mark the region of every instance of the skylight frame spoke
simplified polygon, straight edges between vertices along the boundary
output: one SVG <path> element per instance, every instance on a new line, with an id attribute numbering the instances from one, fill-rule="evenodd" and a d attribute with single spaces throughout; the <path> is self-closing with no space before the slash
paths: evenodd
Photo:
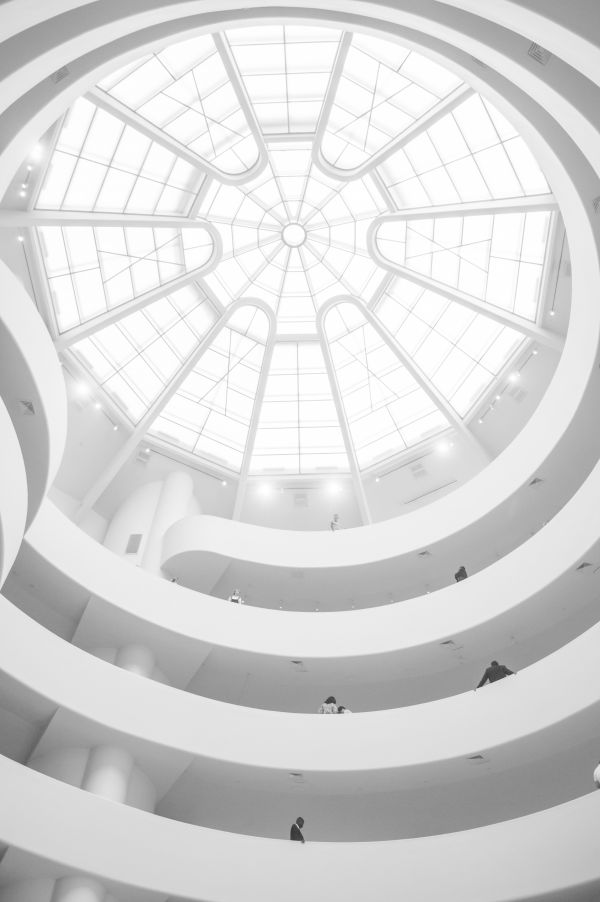
<path id="1" fill-rule="evenodd" d="M 373 314 L 355 298 L 344 297 L 331 302 L 320 311 L 319 326 L 325 341 L 331 341 L 331 345 L 341 343 L 342 359 L 335 367 L 331 350 L 332 367 L 349 430 L 350 440 L 355 443 L 355 434 L 362 432 L 364 438 L 355 446 L 359 473 L 371 472 L 395 454 L 388 449 L 360 465 L 360 455 L 365 455 L 371 445 L 378 444 L 392 435 L 402 442 L 403 451 L 411 451 L 415 446 L 430 441 L 430 436 L 426 433 L 409 442 L 404 432 L 435 413 L 441 414 L 435 432 L 437 438 L 453 427 L 441 407 L 410 373 L 394 346 L 394 340 L 385 332 L 372 325 Z M 337 314 L 344 329 L 344 334 L 330 340 L 326 327 L 326 319 L 338 306 L 354 307 L 358 315 L 357 319 L 348 323 L 342 311 Z M 398 403 L 414 395 L 415 391 L 429 401 L 429 409 L 410 412 L 411 401 L 409 403 L 409 418 L 403 423 L 399 423 L 394 408 Z M 365 393 L 369 394 L 369 404 L 354 409 L 354 413 L 349 413 L 347 399 Z M 411 379 L 412 387 L 400 386 L 400 393 L 393 387 L 394 377 L 405 369 Z M 359 365 L 359 376 L 354 368 L 350 375 L 350 382 L 343 389 L 338 374 L 349 366 L 353 368 L 353 360 Z M 371 329 L 381 344 L 367 346 L 365 328 Z M 397 366 L 391 369 L 390 365 L 380 353 L 383 347 L 397 360 Z M 382 417 L 387 431 L 372 438 L 372 429 L 381 424 Z M 378 400 L 374 403 L 371 390 L 372 379 L 377 389 Z M 360 350 L 351 346 L 360 343 L 364 348 L 364 360 Z M 371 354 L 379 371 L 371 367 Z M 375 424 L 367 422 L 375 414 Z"/>
<path id="2" fill-rule="evenodd" d="M 317 320 L 317 331 L 328 377 L 330 388 L 343 438 L 350 469 L 351 476 L 358 506 L 363 525 L 371 524 L 372 519 L 361 473 L 358 463 L 355 446 L 351 436 L 350 428 L 336 376 L 330 349 L 323 327 L 323 317 Z"/>
<path id="3" fill-rule="evenodd" d="M 190 380 L 181 384 L 170 400 L 175 402 L 172 410 L 169 403 L 162 411 L 163 426 L 158 417 L 153 425 L 158 425 L 156 438 L 176 448 L 183 448 L 195 458 L 211 462 L 216 444 L 233 452 L 234 459 L 239 453 L 239 465 L 233 460 L 224 458 L 216 464 L 239 478 L 256 405 L 256 393 L 240 383 L 240 378 L 246 379 L 250 371 L 257 373 L 256 388 L 265 372 L 266 351 L 276 331 L 276 320 L 273 311 L 264 303 L 246 297 L 231 305 L 232 312 L 222 319 L 221 328 L 206 353 L 211 355 L 205 366 L 202 365 L 203 356 L 198 357 L 194 369 L 188 373 Z M 237 324 L 232 324 L 235 314 L 242 309 L 254 310 L 250 322 L 242 328 Z M 264 339 L 251 331 L 256 315 L 265 318 L 267 329 Z M 233 407 L 241 397 L 251 404 L 249 415 L 238 409 L 228 409 L 230 391 L 233 396 Z M 243 447 L 236 447 L 235 430 L 236 425 L 244 432 Z M 202 422 L 190 418 L 189 407 L 198 407 Z M 224 422 L 235 425 L 233 435 L 222 431 Z M 260 364 L 252 359 L 260 347 Z M 181 430 L 189 435 L 183 438 L 176 433 Z M 235 377 L 231 384 L 231 377 L 235 372 Z M 151 427 L 151 439 L 155 435 Z"/>
<path id="4" fill-rule="evenodd" d="M 335 102 L 335 96 L 341 80 L 348 54 L 352 44 L 353 33 L 346 33 L 343 38 L 335 62 L 326 97 L 317 126 L 313 147 L 313 162 L 324 174 L 342 181 L 352 181 L 371 172 L 404 145 L 428 129 L 441 118 L 461 104 L 476 91 L 468 85 L 462 84 L 455 88 L 447 97 L 442 99 L 395 138 L 360 165 L 351 169 L 340 169 L 325 159 L 322 150 L 322 141 L 326 131 L 332 108 Z"/>
<path id="5" fill-rule="evenodd" d="M 65 332 L 58 333 L 54 341 L 54 345 L 57 351 L 65 350 L 85 338 L 92 336 L 106 327 L 118 322 L 133 313 L 146 307 L 181 288 L 195 282 L 200 282 L 201 276 L 206 270 L 194 270 L 179 277 L 111 310 Z M 210 302 L 214 305 L 211 297 Z"/>
<path id="6" fill-rule="evenodd" d="M 142 440 L 151 443 L 152 437 L 146 435 L 152 424 L 160 415 L 166 406 L 198 364 L 202 357 L 213 344 L 222 330 L 237 311 L 246 306 L 256 307 L 265 313 L 269 322 L 269 333 L 267 341 L 273 339 L 276 329 L 276 322 L 272 311 L 267 306 L 255 301 L 240 300 L 233 303 L 217 318 L 197 347 L 180 370 L 165 386 L 163 390 L 139 422 L 132 430 L 128 438 L 84 496 L 74 516 L 75 522 L 80 523 L 85 516 L 94 506 L 101 496 L 131 457 Z"/>
<path id="7" fill-rule="evenodd" d="M 435 220 L 440 209 L 440 218 L 465 217 L 509 212 L 556 211 L 556 202 L 553 196 L 545 194 L 514 199 L 446 205 L 438 207 L 408 209 L 398 213 L 384 214 L 373 219 L 367 234 L 367 245 L 374 260 L 384 269 L 460 304 L 495 321 L 527 336 L 550 348 L 560 351 L 564 345 L 564 338 L 540 326 L 537 321 L 532 322 L 509 311 L 502 309 L 403 265 L 391 262 L 382 254 L 377 245 L 377 233 L 380 226 L 385 223 L 425 219 Z M 546 271 L 547 259 L 542 267 L 542 274 Z"/>
<path id="8" fill-rule="evenodd" d="M 213 178 L 224 184 L 240 185 L 256 177 L 268 165 L 268 156 L 264 142 L 260 134 L 260 141 L 257 145 L 259 153 L 257 161 L 250 169 L 237 175 L 224 173 L 179 142 L 167 133 L 115 98 L 98 88 L 92 88 L 85 96 L 98 107 L 110 113 L 185 161 L 202 173 L 206 177 Z M 265 154 L 261 153 L 261 144 Z M 253 132 L 253 138 L 257 139 Z"/>
<path id="9" fill-rule="evenodd" d="M 473 448 L 482 462 L 489 463 L 490 456 L 470 429 L 465 421 L 457 412 L 452 405 L 430 380 L 410 356 L 401 347 L 399 343 L 386 327 L 374 314 L 372 310 L 362 303 L 359 299 L 352 296 L 333 300 L 324 304 L 319 312 L 318 317 L 321 323 L 320 327 L 324 333 L 323 321 L 328 311 L 340 303 L 350 303 L 357 307 L 364 318 L 374 329 L 400 362 L 407 370 L 432 401 L 442 412 L 456 432 L 465 439 L 468 445 Z"/>
<path id="10" fill-rule="evenodd" d="M 240 520 L 246 495 L 250 467 L 264 398 L 276 340 L 276 319 L 271 326 L 263 357 L 261 369 L 245 446 L 242 461 L 232 516 L 232 520 Z"/>
<path id="11" fill-rule="evenodd" d="M 214 241 L 220 247 L 220 235 L 212 223 L 206 220 L 181 216 L 154 214 L 138 214 L 49 210 L 33 209 L 25 211 L 2 209 L 0 213 L 0 227 L 13 228 L 36 226 L 75 226 L 133 228 L 167 228 L 180 230 L 186 228 L 199 228 L 209 232 Z"/>
<path id="12" fill-rule="evenodd" d="M 258 149 L 258 158 L 255 164 L 243 174 L 244 178 L 239 178 L 238 182 L 245 182 L 262 172 L 268 166 L 268 154 L 263 133 L 259 125 L 256 115 L 234 61 L 228 43 L 220 33 L 213 33 L 212 37 L 237 99 L 249 125 Z"/>

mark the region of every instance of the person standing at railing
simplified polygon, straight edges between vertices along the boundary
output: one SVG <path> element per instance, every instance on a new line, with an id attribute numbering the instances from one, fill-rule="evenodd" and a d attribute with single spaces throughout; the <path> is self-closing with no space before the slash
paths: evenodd
<path id="1" fill-rule="evenodd" d="M 485 671 L 483 676 L 476 688 L 482 687 L 488 681 L 492 683 L 504 678 L 509 675 L 513 675 L 515 673 L 505 666 L 500 664 L 495 659 Z"/>
<path id="2" fill-rule="evenodd" d="M 244 599 L 241 594 L 238 588 L 236 588 L 233 593 L 229 597 L 229 602 L 240 604 L 245 604 Z"/>
<path id="3" fill-rule="evenodd" d="M 301 831 L 304 824 L 304 820 L 302 817 L 298 817 L 291 827 L 290 832 L 290 840 L 295 841 L 299 841 L 305 844 L 305 840 Z"/>

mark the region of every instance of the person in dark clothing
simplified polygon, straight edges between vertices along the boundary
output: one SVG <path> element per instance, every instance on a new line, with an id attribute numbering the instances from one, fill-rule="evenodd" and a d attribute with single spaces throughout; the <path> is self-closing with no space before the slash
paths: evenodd
<path id="1" fill-rule="evenodd" d="M 295 823 L 291 825 L 290 836 L 290 840 L 295 841 L 305 842 L 301 829 L 304 824 L 304 820 L 302 817 L 298 817 Z"/>
<path id="2" fill-rule="evenodd" d="M 468 575 L 465 567 L 461 565 L 455 574 L 454 574 L 456 583 L 463 580 L 467 579 Z"/>
<path id="3" fill-rule="evenodd" d="M 488 681 L 492 683 L 504 678 L 509 675 L 513 675 L 515 673 L 504 665 L 502 665 L 494 660 L 485 671 L 483 676 L 476 688 L 480 688 Z"/>

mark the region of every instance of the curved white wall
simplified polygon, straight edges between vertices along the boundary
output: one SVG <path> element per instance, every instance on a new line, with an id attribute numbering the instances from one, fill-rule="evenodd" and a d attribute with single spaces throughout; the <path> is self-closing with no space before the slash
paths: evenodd
<path id="1" fill-rule="evenodd" d="M 74 526 L 52 504 L 45 506 L 25 541 L 38 558 L 44 578 L 60 583 L 62 575 L 110 607 L 137 619 L 214 646 L 291 659 L 345 658 L 366 659 L 441 642 L 450 636 L 462 642 L 470 634 L 470 641 L 503 642 L 508 631 L 518 625 L 529 635 L 570 614 L 563 604 L 566 585 L 560 585 L 561 578 L 569 579 L 586 551 L 594 552 L 600 530 L 600 515 L 595 499 L 600 486 L 600 465 L 570 503 L 546 527 L 515 551 L 486 570 L 461 583 L 408 602 L 368 610 L 316 615 L 263 610 L 231 605 L 155 579 L 117 559 Z M 578 590 L 574 605 L 586 595 Z M 536 565 L 544 559 L 544 569 Z"/>
<path id="2" fill-rule="evenodd" d="M 58 469 L 63 453 L 66 436 L 66 395 L 62 371 L 51 340 L 42 319 L 33 306 L 33 302 L 15 275 L 0 260 L 0 394 L 10 413 L 18 436 L 26 468 L 29 492 L 28 525 L 33 520 Z M 31 411 L 23 407 L 23 401 L 32 404 Z"/>
<path id="3" fill-rule="evenodd" d="M 28 493 L 27 480 L 21 447 L 10 417 L 0 396 L 0 432 L 2 448 L 0 472 L 0 588 L 18 553 L 25 528 L 28 503 Z"/>
<path id="4" fill-rule="evenodd" d="M 59 723 L 51 723 L 34 757 L 63 746 L 117 745 L 129 750 L 144 771 L 144 762 L 161 756 L 165 769 L 179 768 L 181 759 L 196 759 L 240 770 L 258 769 L 262 780 L 278 780 L 278 774 L 299 771 L 310 775 L 313 786 L 348 791 L 359 774 L 363 789 L 405 786 L 421 779 L 438 782 L 476 778 L 467 758 L 485 749 L 496 772 L 558 752 L 578 739 L 595 737 L 600 709 L 600 662 L 597 654 L 600 624 L 550 656 L 501 683 L 428 704 L 339 718 L 292 714 L 239 707 L 191 695 L 110 665 L 65 643 L 30 620 L 2 598 L 0 641 L 4 670 L 16 682 L 59 709 Z M 80 785 L 76 767 L 68 781 Z M 61 720 L 66 733 L 61 743 Z"/>
<path id="5" fill-rule="evenodd" d="M 499 505 L 541 466 L 547 453 L 563 433 L 576 407 L 595 354 L 597 332 L 596 311 L 588 303 L 588 287 L 598 281 L 597 251 L 593 232 L 587 229 L 585 221 L 589 214 L 587 206 L 576 201 L 555 151 L 561 155 L 569 167 L 572 179 L 582 188 L 589 175 L 584 160 L 576 161 L 577 149 L 529 98 L 536 96 L 549 108 L 557 104 L 562 113 L 566 107 L 568 91 L 575 93 L 577 107 L 581 102 L 581 87 L 574 72 L 550 88 L 532 67 L 524 68 L 521 62 L 522 45 L 517 41 L 510 42 L 510 35 L 494 35 L 493 47 L 489 45 L 490 36 L 469 28 L 469 20 L 458 31 L 450 19 L 435 29 L 456 46 L 472 54 L 468 58 L 448 45 L 427 37 L 428 10 L 421 6 L 418 11 L 379 10 L 389 29 L 406 39 L 419 39 L 433 53 L 444 53 L 466 71 L 477 87 L 480 83 L 502 106 L 506 106 L 503 96 L 511 103 L 519 125 L 542 157 L 563 210 L 567 227 L 577 228 L 578 240 L 573 260 L 574 289 L 579 327 L 570 326 L 571 353 L 567 348 L 560 365 L 561 378 L 570 383 L 569 393 L 559 391 L 555 380 L 532 422 L 505 453 L 501 467 L 492 466 L 478 479 L 461 491 L 460 509 L 469 521 L 478 520 L 489 507 Z M 29 118 L 26 132 L 35 126 L 42 131 L 42 117 L 49 123 L 52 115 L 57 115 L 60 102 L 65 103 L 83 87 L 85 79 L 92 80 L 94 76 L 83 71 L 88 64 L 101 65 L 101 56 L 74 65 L 70 83 L 59 90 L 50 105 L 33 91 L 29 97 L 32 106 L 40 105 L 40 113 Z M 525 96 L 490 70 L 483 73 L 472 60 L 472 55 L 492 55 L 499 71 L 506 71 L 530 96 Z M 589 146 L 594 159 L 595 148 L 591 146 L 589 120 L 578 114 L 569 121 L 569 130 L 584 150 Z M 130 55 L 141 52 L 143 40 L 156 40 L 151 32 L 135 31 L 136 24 L 142 30 L 144 15 L 120 23 L 121 31 L 136 35 L 138 46 Z M 89 16 L 86 42 L 93 42 L 95 16 L 104 17 L 115 13 L 111 3 Z M 26 135 L 15 127 L 9 158 Z M 102 38 L 106 40 L 107 32 L 118 33 L 117 22 L 102 31 Z M 541 139 L 552 131 L 552 151 Z M 127 52 L 126 41 L 111 51 Z M 558 60 L 552 71 L 562 73 L 563 66 Z M 580 195 L 587 198 L 594 189 L 587 187 Z M 203 21 L 189 19 L 188 28 Z M 162 27 L 163 40 L 169 28 L 166 23 Z M 146 22 L 154 20 L 149 9 Z M 438 519 L 444 520 L 442 505 Z M 452 529 L 458 527 L 453 514 Z M 403 22 L 403 27 L 394 24 L 394 20 Z M 208 16 L 210 8 L 207 4 L 204 8 Z M 413 32 L 407 26 L 420 29 Z"/>
<path id="6" fill-rule="evenodd" d="M 403 710 L 375 712 L 338 720 L 242 709 L 185 694 L 114 668 L 58 640 L 6 604 L 0 636 L 6 676 L 41 701 L 61 704 L 39 745 L 39 754 L 114 738 L 138 755 L 155 780 L 166 763 L 179 774 L 191 757 L 252 775 L 301 766 L 341 785 L 359 771 L 369 779 L 413 777 L 421 769 L 435 779 L 461 779 L 465 753 L 484 744 L 502 769 L 591 738 L 598 722 L 598 625 L 515 677 L 489 689 Z M 97 798 L 0 758 L 0 842 L 12 845 L 1 865 L 16 877 L 44 865 L 52 878 L 74 870 L 102 880 L 114 895 L 143 894 L 221 902 L 247 898 L 331 899 L 342 890 L 348 899 L 411 897 L 418 890 L 420 902 L 446 897 L 476 902 L 523 899 L 596 899 L 600 886 L 596 828 L 600 798 L 597 793 L 531 816 L 476 830 L 404 842 L 299 846 L 191 827 Z M 515 121 L 542 159 L 562 209 L 573 247 L 573 313 L 565 350 L 552 385 L 529 425 L 497 461 L 451 499 L 458 512 L 444 498 L 427 511 L 437 519 L 439 542 L 450 542 L 456 530 L 479 532 L 482 523 L 501 511 L 506 520 L 528 500 L 519 490 L 543 466 L 551 469 L 568 443 L 586 432 L 585 411 L 598 389 L 597 348 L 600 331 L 598 233 L 590 200 L 597 196 L 600 149 L 597 102 L 586 78 L 557 57 L 543 68 L 526 53 L 545 8 L 542 41 L 559 53 L 566 34 L 571 42 L 568 60 L 590 75 L 599 57 L 589 38 L 589 7 L 569 7 L 570 23 L 557 3 L 472 2 L 434 3 L 427 0 L 398 0 L 391 4 L 355 3 L 355 24 L 378 25 L 456 61 Z M 582 557 L 598 553 L 600 471 L 598 467 L 547 527 L 509 555 L 461 585 L 400 606 L 338 615 L 291 615 L 239 608 L 153 580 L 86 541 L 52 512 L 43 511 L 32 527 L 29 562 L 36 561 L 49 590 L 65 586 L 75 609 L 90 592 L 98 596 L 88 608 L 143 632 L 152 629 L 205 654 L 209 645 L 259 656 L 296 656 L 368 661 L 377 667 L 399 653 L 408 654 L 451 634 L 482 642 L 502 641 L 516 624 L 529 636 L 573 614 L 594 592 L 569 581 Z M 100 72 L 168 36 L 247 14 L 232 2 L 184 2 L 112 0 L 86 5 L 50 0 L 41 11 L 9 4 L 15 36 L 1 57 L 0 185 L 5 186 L 31 143 Z M 59 10 L 63 19 L 18 35 L 15 31 Z M 336 21 L 337 12 L 315 0 L 305 9 L 320 10 L 325 21 Z M 47 77 L 69 60 L 67 79 L 57 83 Z M 579 485 L 593 462 L 590 442 L 586 466 L 569 485 Z M 278 19 L 298 10 L 290 1 L 277 10 Z M 281 833 L 300 812 L 295 804 Z M 506 30 L 484 20 L 487 15 L 506 24 Z"/>
<path id="7" fill-rule="evenodd" d="M 513 899 L 562 900 L 573 898 L 593 902 L 600 888 L 600 863 L 597 852 L 597 824 L 600 813 L 600 794 L 596 793 L 535 815 L 475 830 L 407 841 L 370 843 L 289 843 L 289 824 L 298 816 L 297 805 L 291 806 L 288 822 L 281 824 L 282 840 L 261 839 L 200 828 L 153 816 L 138 810 L 119 806 L 60 784 L 0 757 L 0 777 L 5 805 L 0 806 L 0 840 L 12 846 L 3 860 L 8 867 L 15 857 L 14 873 L 41 858 L 53 874 L 71 870 L 88 872 L 126 896 L 135 889 L 191 901 L 236 902 L 241 898 L 263 902 L 303 902 L 307 897 L 322 902 L 338 897 L 341 885 L 349 902 L 375 898 L 385 902 L 418 896 L 419 902 L 438 902 L 442 898 L 472 902 L 496 902 Z M 311 839 L 308 823 L 304 833 Z"/>

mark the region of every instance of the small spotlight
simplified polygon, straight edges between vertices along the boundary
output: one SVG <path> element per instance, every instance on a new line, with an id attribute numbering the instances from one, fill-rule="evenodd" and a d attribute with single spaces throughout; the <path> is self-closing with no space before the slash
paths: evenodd
<path id="1" fill-rule="evenodd" d="M 28 186 L 26 182 L 22 182 L 24 183 L 21 183 L 21 188 L 26 190 Z"/>
<path id="2" fill-rule="evenodd" d="M 90 389 L 88 385 L 84 382 L 79 382 L 77 385 L 77 393 L 82 397 L 87 397 L 90 393 Z"/>
<path id="3" fill-rule="evenodd" d="M 221 485 L 225 487 L 228 484 L 226 480 L 222 480 L 221 483 Z"/>
<path id="4" fill-rule="evenodd" d="M 151 450 L 149 447 L 146 447 L 145 449 L 145 453 L 149 454 Z"/>
<path id="5" fill-rule="evenodd" d="M 555 316 L 555 310 L 553 309 L 549 311 L 549 315 L 551 316 Z"/>
<path id="6" fill-rule="evenodd" d="M 495 399 L 496 401 L 500 401 L 501 400 L 501 396 L 500 394 L 496 394 Z"/>
<path id="7" fill-rule="evenodd" d="M 317 606 L 315 609 L 315 612 L 319 612 L 319 608 Z"/>
<path id="8" fill-rule="evenodd" d="M 17 239 L 20 243 L 23 243 L 24 241 L 24 237 L 23 235 L 19 235 L 18 234 Z"/>
<path id="9" fill-rule="evenodd" d="M 19 193 L 20 197 L 24 198 L 24 196 L 25 198 L 27 193 L 25 190 L 21 190 Z"/>
<path id="10" fill-rule="evenodd" d="M 37 161 L 41 159 L 43 152 L 43 146 L 41 143 L 37 143 L 34 147 L 32 151 L 30 156 L 32 160 Z"/>
<path id="11" fill-rule="evenodd" d="M 519 381 L 521 377 L 519 372 L 515 370 L 508 375 L 508 381 L 513 384 Z"/>
<path id="12" fill-rule="evenodd" d="M 341 492 L 341 487 L 340 483 L 333 481 L 327 483 L 327 486 L 326 486 L 328 494 L 333 495 L 337 495 Z"/>
<path id="13" fill-rule="evenodd" d="M 439 441 L 436 446 L 436 449 L 439 453 L 444 454 L 448 452 L 453 444 L 445 440 Z"/>
<path id="14" fill-rule="evenodd" d="M 33 166 L 31 164 L 26 166 L 27 170 L 29 172 L 31 172 L 33 170 Z"/>
<path id="15" fill-rule="evenodd" d="M 533 348 L 535 349 L 532 349 L 532 354 L 535 356 L 537 356 L 539 352 L 539 350 L 537 348 Z"/>
<path id="16" fill-rule="evenodd" d="M 483 418 L 479 417 L 481 418 L 478 418 L 478 422 L 479 424 L 483 424 Z"/>
<path id="17" fill-rule="evenodd" d="M 113 426 L 113 431 L 117 431 L 118 430 L 118 426 L 119 425 L 115 424 Z"/>
<path id="18" fill-rule="evenodd" d="M 101 403 L 97 401 L 94 403 L 94 407 L 96 410 L 100 410 L 102 405 L 101 404 Z"/>
<path id="19" fill-rule="evenodd" d="M 380 482 L 380 478 L 378 475 L 375 479 L 375 483 L 379 483 Z"/>

